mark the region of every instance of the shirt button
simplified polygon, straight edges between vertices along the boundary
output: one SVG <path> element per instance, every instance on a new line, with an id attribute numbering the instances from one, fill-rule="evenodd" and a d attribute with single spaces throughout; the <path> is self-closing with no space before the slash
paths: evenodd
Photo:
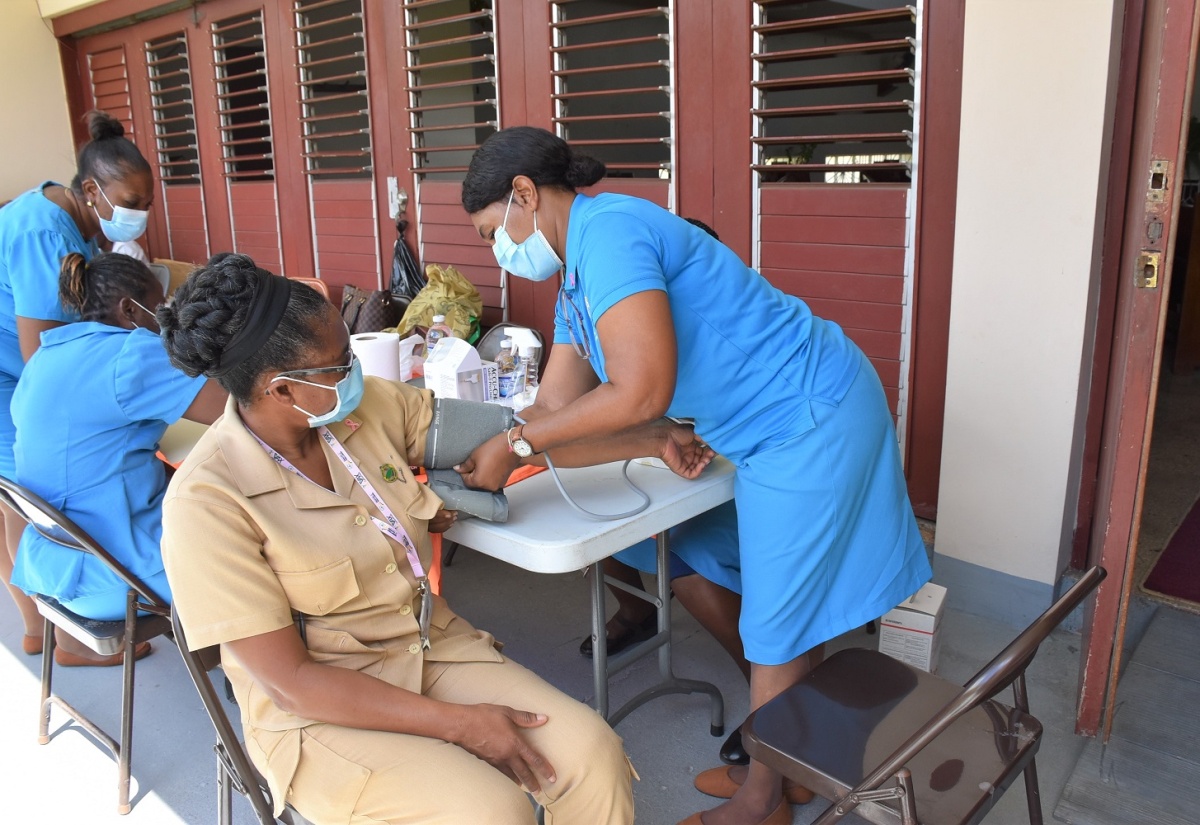
<path id="1" fill-rule="evenodd" d="M 367 521 L 366 517 L 360 514 L 355 517 L 355 525 L 360 527 L 365 525 Z"/>
<path id="2" fill-rule="evenodd" d="M 419 644 L 413 642 L 408 648 L 408 653 L 415 655 L 419 653 L 421 648 Z"/>
<path id="3" fill-rule="evenodd" d="M 398 566 L 394 563 L 389 563 L 385 568 L 385 573 L 390 574 L 396 572 Z"/>
<path id="4" fill-rule="evenodd" d="M 412 607 L 408 604 L 404 604 L 400 609 L 401 615 L 409 615 L 412 611 Z"/>

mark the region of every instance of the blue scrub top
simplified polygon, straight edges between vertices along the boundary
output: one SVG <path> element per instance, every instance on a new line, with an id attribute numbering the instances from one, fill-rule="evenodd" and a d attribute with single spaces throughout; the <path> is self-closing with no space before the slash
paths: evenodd
<path id="1" fill-rule="evenodd" d="M 666 415 L 694 419 L 696 432 L 719 452 L 737 463 L 765 443 L 794 437 L 814 427 L 808 401 L 814 399 L 837 403 L 846 392 L 860 367 L 860 354 L 837 325 L 814 316 L 803 300 L 783 293 L 742 262 L 732 250 L 701 229 L 644 199 L 608 193 L 592 197 L 577 194 L 570 213 L 564 288 L 566 299 L 558 302 L 554 343 L 567 343 L 586 335 L 590 346 L 592 366 L 602 382 L 607 380 L 604 355 L 594 326 L 607 310 L 628 296 L 651 289 L 667 292 L 678 346 L 677 385 Z"/>
<path id="2" fill-rule="evenodd" d="M 79 322 L 43 332 L 40 348 L 29 361 L 13 398 L 12 411 L 18 433 L 15 448 L 17 480 L 63 511 L 139 577 L 147 578 L 164 570 L 160 552 L 161 504 L 167 485 L 164 465 L 155 455 L 166 426 L 180 419 L 206 382 L 202 375 L 192 379 L 171 365 L 159 335 L 144 329 L 128 330 L 97 322 Z M 52 543 L 28 527 L 21 538 L 12 581 L 20 588 L 66 600 L 86 595 L 85 555 Z"/>
<path id="3" fill-rule="evenodd" d="M 80 253 L 89 261 L 99 251 L 94 244 L 84 239 L 71 216 L 43 195 L 44 188 L 58 184 L 48 181 L 24 193 L 0 210 L 0 382 L 10 381 L 14 386 L 24 367 L 17 336 L 16 316 L 40 320 L 71 322 L 79 319 L 78 313 L 65 309 L 59 298 L 58 280 L 62 258 L 72 252 Z"/>
<path id="4" fill-rule="evenodd" d="M 24 367 L 16 325 L 16 316 L 39 320 L 70 322 L 78 320 L 77 314 L 64 308 L 59 300 L 58 279 L 62 258 L 70 252 L 78 252 L 90 261 L 99 250 L 94 244 L 84 239 L 74 221 L 67 212 L 44 196 L 43 190 L 55 183 L 46 182 L 19 196 L 0 210 L 0 475 L 12 478 L 15 474 L 12 446 L 15 438 L 15 431 L 10 412 L 11 398 Z"/>

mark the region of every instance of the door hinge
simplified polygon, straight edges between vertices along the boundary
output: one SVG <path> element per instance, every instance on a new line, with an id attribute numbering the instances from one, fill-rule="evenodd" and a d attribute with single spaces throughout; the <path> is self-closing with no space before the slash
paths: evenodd
<path id="1" fill-rule="evenodd" d="M 1152 289 L 1157 288 L 1159 268 L 1161 261 L 1162 253 L 1144 250 L 1138 255 L 1134 277 L 1137 288 Z"/>

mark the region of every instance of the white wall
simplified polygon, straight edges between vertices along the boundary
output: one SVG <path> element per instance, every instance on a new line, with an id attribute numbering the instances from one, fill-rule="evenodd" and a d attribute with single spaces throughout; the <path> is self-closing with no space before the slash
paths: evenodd
<path id="1" fill-rule="evenodd" d="M 51 18 L 101 2 L 104 0 L 36 0 L 42 17 Z M 25 0 L 4 0 L 4 2 L 25 2 Z"/>
<path id="2" fill-rule="evenodd" d="M 49 28 L 49 22 L 41 19 L 37 0 L 3 0 L 0 4 L 0 76 L 4 81 L 0 88 L 0 107 L 6 114 L 6 126 L 0 133 L 0 201 L 8 200 L 48 178 L 68 184 L 76 171 L 65 90 L 57 42 Z"/>
<path id="3" fill-rule="evenodd" d="M 1088 378 L 1080 372 L 1091 344 L 1092 284 L 1098 259 L 1102 183 L 1107 165 L 1108 100 L 1114 12 L 1112 0 L 970 0 L 966 3 L 960 156 L 944 437 L 936 544 L 937 554 L 1037 583 L 1055 583 L 1066 551 L 1077 498 L 1072 463 L 1078 463 L 1076 438 Z"/>

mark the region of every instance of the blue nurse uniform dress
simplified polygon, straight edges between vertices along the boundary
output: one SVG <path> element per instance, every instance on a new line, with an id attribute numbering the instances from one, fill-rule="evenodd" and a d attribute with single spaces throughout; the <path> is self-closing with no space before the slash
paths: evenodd
<path id="1" fill-rule="evenodd" d="M 160 551 L 161 506 L 167 485 L 165 466 L 156 456 L 157 446 L 168 424 L 179 420 L 204 385 L 205 377 L 190 378 L 171 365 L 159 335 L 144 329 L 127 330 L 98 322 L 80 322 L 42 332 L 41 346 L 27 364 L 11 405 L 17 428 L 15 451 L 18 481 L 64 512 L 161 597 L 171 599 Z M 94 557 L 59 546 L 26 527 L 18 548 L 12 582 L 26 592 L 50 595 L 78 614 L 105 621 L 124 617 L 126 586 Z"/>
<path id="2" fill-rule="evenodd" d="M 555 344 L 587 341 L 591 365 L 602 382 L 606 380 L 604 353 L 594 326 L 606 311 L 624 298 L 650 289 L 667 292 L 678 346 L 677 384 L 666 415 L 694 419 L 697 435 L 735 464 L 736 547 L 720 542 L 678 542 L 672 549 L 700 574 L 743 595 L 740 630 L 748 660 L 765 666 L 786 663 L 820 643 L 877 618 L 916 591 L 932 574 L 907 494 L 893 423 L 879 379 L 867 359 L 836 325 L 813 315 L 804 301 L 777 290 L 711 235 L 645 200 L 621 195 L 576 196 L 570 214 L 564 282 L 556 315 Z"/>
<path id="3" fill-rule="evenodd" d="M 24 366 L 16 325 L 16 316 L 39 320 L 69 322 L 78 320 L 79 316 L 61 305 L 58 293 L 58 279 L 62 257 L 72 252 L 80 253 L 88 261 L 99 251 L 94 244 L 84 239 L 74 221 L 68 213 L 43 195 L 44 188 L 58 184 L 48 181 L 20 195 L 0 210 L 0 474 L 11 479 L 15 472 L 13 449 L 15 430 L 10 411 L 11 400 Z"/>

